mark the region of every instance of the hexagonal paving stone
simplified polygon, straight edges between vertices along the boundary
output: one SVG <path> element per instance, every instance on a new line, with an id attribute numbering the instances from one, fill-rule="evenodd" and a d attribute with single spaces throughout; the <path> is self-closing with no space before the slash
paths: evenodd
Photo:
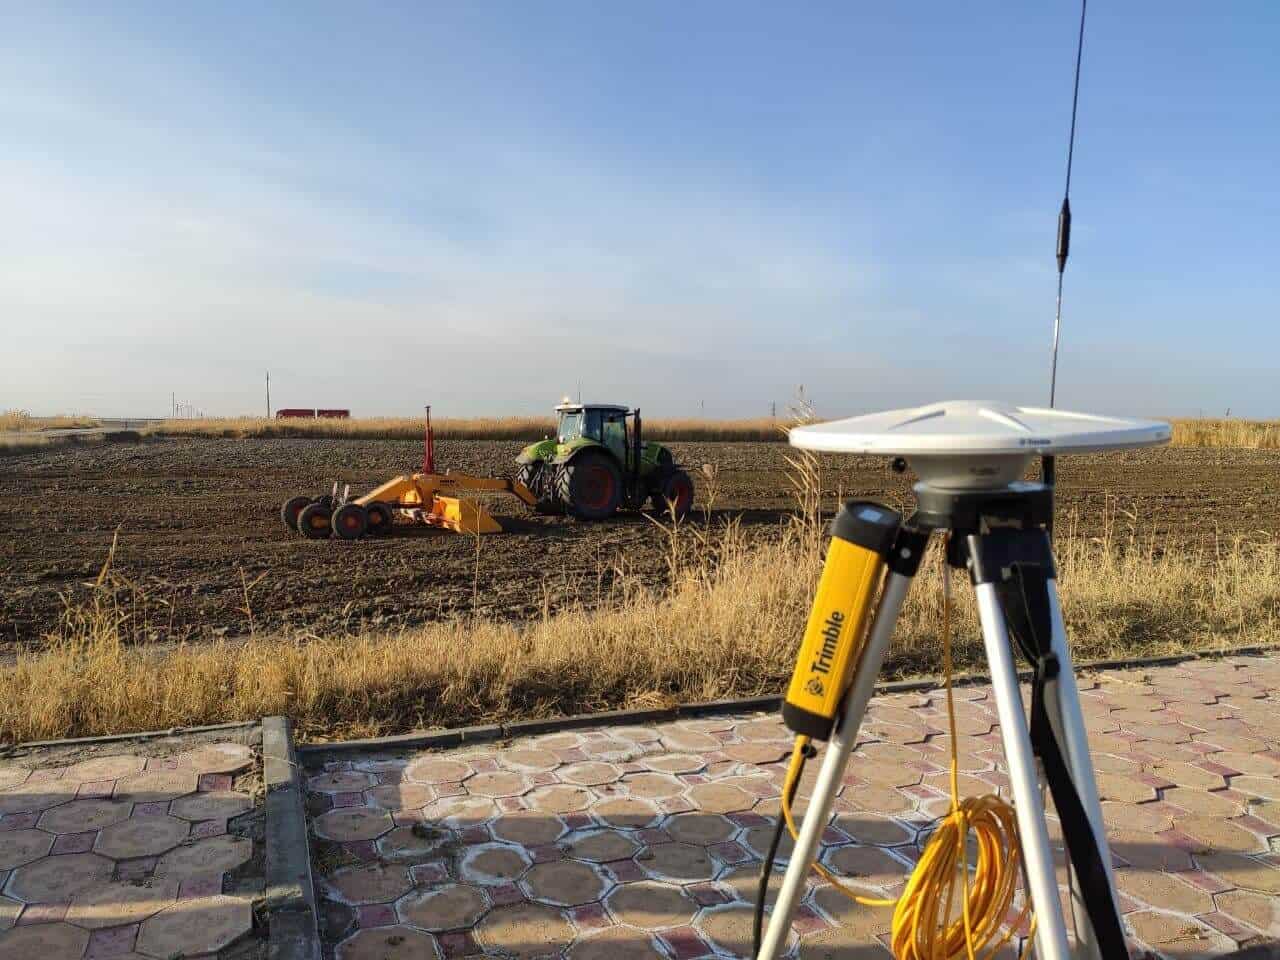
<path id="1" fill-rule="evenodd" d="M 440 847 L 454 838 L 452 831 L 441 829 L 428 822 L 423 822 L 408 826 L 398 827 L 385 834 L 377 840 L 377 847 L 383 857 L 390 860 L 408 862 L 419 861 L 433 857 Z"/>
<path id="2" fill-rule="evenodd" d="M 174 800 L 170 806 L 170 814 L 191 821 L 216 820 L 228 820 L 252 809 L 252 802 L 247 795 L 233 791 L 209 791 L 194 794 Z"/>
<path id="3" fill-rule="evenodd" d="M 47 780 L 33 781 L 29 780 L 22 785 L 0 793 L 0 816 L 18 813 L 43 811 L 74 799 L 80 787 L 79 782 L 60 778 Z"/>
<path id="4" fill-rule="evenodd" d="M 884 960 L 890 956 L 888 949 L 877 939 L 877 935 L 887 933 L 892 925 L 892 912 L 867 907 L 854 903 L 838 891 L 830 887 L 823 887 L 814 894 L 815 905 L 837 925 L 817 931 L 812 937 L 806 937 L 803 950 L 805 954 L 825 958 L 855 958 L 859 960 Z"/>
<path id="5" fill-rule="evenodd" d="M 160 858 L 155 871 L 156 875 L 181 878 L 201 874 L 210 874 L 230 871 L 247 861 L 252 854 L 252 840 L 229 836 L 220 836 L 194 842 L 177 848 L 165 854 Z"/>
<path id="6" fill-rule="evenodd" d="M 1181 787 L 1203 790 L 1219 790 L 1227 784 L 1222 776 L 1208 771 L 1189 763 L 1171 761 L 1153 766 L 1152 773 Z"/>
<path id="7" fill-rule="evenodd" d="M 147 803 L 173 800 L 197 789 L 197 773 L 189 770 L 154 770 L 118 780 L 113 795 L 116 799 L 137 803 Z"/>
<path id="8" fill-rule="evenodd" d="M 94 847 L 95 851 L 115 859 L 126 859 L 145 856 L 156 856 L 172 849 L 188 837 L 190 828 L 188 821 L 164 815 L 155 816 L 134 817 L 101 830 Z"/>
<path id="9" fill-rule="evenodd" d="M 0 791 L 6 790 L 24 783 L 30 774 L 30 770 L 24 767 L 5 765 L 0 765 Z"/>
<path id="10" fill-rule="evenodd" d="M 871 785 L 863 786 L 844 786 L 839 795 L 841 803 L 836 806 L 846 805 L 857 809 L 886 814 L 897 814 L 914 810 L 914 803 L 909 797 L 898 790 L 890 787 Z"/>
<path id="11" fill-rule="evenodd" d="M 533 808 L 550 814 L 565 814 L 584 810 L 591 804 L 593 797 L 589 791 L 581 787 L 565 785 L 539 786 L 528 794 L 525 800 Z"/>
<path id="12" fill-rule="evenodd" d="M 879 887 L 889 886 L 906 879 L 912 868 L 894 858 L 878 847 L 842 846 L 828 852 L 824 857 L 826 863 L 839 874 L 855 884 L 868 884 Z"/>
<path id="13" fill-rule="evenodd" d="M 793 735 L 780 719 L 768 719 L 747 722 L 738 724 L 734 729 L 740 739 L 750 741 L 765 741 L 776 740 L 785 741 L 789 744 L 794 739 Z"/>
<path id="14" fill-rule="evenodd" d="M 652 799 L 672 797 L 684 791 L 686 785 L 674 776 L 668 774 L 650 773 L 629 774 L 623 781 L 629 794 L 636 797 Z"/>
<path id="15" fill-rule="evenodd" d="M 144 884 L 113 881 L 101 883 L 75 896 L 66 915 L 67 921 L 87 929 L 97 929 L 139 922 L 167 907 L 175 901 L 178 891 L 177 880 L 157 879 Z"/>
<path id="16" fill-rule="evenodd" d="M 528 846 L 544 845 L 554 842 L 561 836 L 565 829 L 563 823 L 553 815 L 528 812 L 520 812 L 499 817 L 490 824 L 490 831 L 497 839 Z"/>
<path id="17" fill-rule="evenodd" d="M 565 853 L 572 858 L 600 863 L 625 859 L 634 855 L 640 847 L 625 834 L 611 830 L 604 829 L 577 833 L 567 839 L 563 846 Z"/>
<path id="18" fill-rule="evenodd" d="M 6 892 L 10 896 L 28 903 L 49 903 L 69 901 L 76 895 L 108 879 L 114 868 L 112 861 L 95 854 L 83 853 L 47 857 L 17 868 L 10 879 Z"/>
<path id="19" fill-rule="evenodd" d="M 310 777 L 307 781 L 307 789 L 314 792 L 334 793 L 359 792 L 373 785 L 374 779 L 370 774 L 357 771 L 337 770 Z"/>
<path id="20" fill-rule="evenodd" d="M 1213 899 L 1206 892 L 1176 879 L 1172 875 L 1142 870 L 1123 869 L 1115 871 L 1116 884 L 1119 890 L 1150 906 L 1164 910 L 1172 910 L 1191 915 L 1213 911 Z"/>
<path id="21" fill-rule="evenodd" d="M 1214 762 L 1237 771 L 1243 774 L 1275 777 L 1280 775 L 1280 760 L 1261 754 L 1244 753 L 1233 751 L 1225 751 L 1211 755 Z"/>
<path id="22" fill-rule="evenodd" d="M 766 857 L 771 844 L 775 829 L 773 825 L 759 825 L 750 828 L 743 836 L 742 842 L 753 851 L 762 859 Z M 789 833 L 784 831 L 777 852 L 777 862 L 781 864 L 788 861 L 794 845 Z"/>
<path id="23" fill-rule="evenodd" d="M 1231 822 L 1212 816 L 1195 816 L 1179 819 L 1176 826 L 1181 832 L 1204 844 L 1205 852 L 1228 852 L 1247 853 L 1266 851 L 1266 843 L 1254 834 Z"/>
<path id="24" fill-rule="evenodd" d="M 477 939 L 483 946 L 511 957 L 530 958 L 559 953 L 574 939 L 574 930 L 561 910 L 540 904 L 519 903 L 514 905 L 494 907 L 476 926 L 474 932 Z"/>
<path id="25" fill-rule="evenodd" d="M 693 731 L 667 728 L 661 732 L 661 743 L 670 750 L 685 752 L 701 752 L 718 750 L 722 744 L 718 739 L 705 733 Z"/>
<path id="26" fill-rule="evenodd" d="M 579 936 L 567 953 L 568 960 L 666 960 L 666 954 L 658 949 L 650 935 L 635 929 L 611 927 L 589 936 Z"/>
<path id="27" fill-rule="evenodd" d="M 465 763 L 436 756 L 425 756 L 409 764 L 404 771 L 405 779 L 428 784 L 438 784 L 462 781 L 474 773 L 473 769 Z"/>
<path id="28" fill-rule="evenodd" d="M 655 929 L 685 925 L 691 922 L 698 909 L 697 903 L 680 887 L 652 881 L 635 881 L 618 886 L 608 896 L 605 902 L 610 912 L 618 922 L 642 928 Z"/>
<path id="29" fill-rule="evenodd" d="M 448 829 L 461 830 L 483 824 L 497 815 L 498 808 L 492 799 L 482 797 L 462 796 L 439 799 L 423 808 L 423 818 L 429 822 L 435 822 Z"/>
<path id="30" fill-rule="evenodd" d="M 530 785 L 527 779 L 521 774 L 503 771 L 494 771 L 476 774 L 466 782 L 466 790 L 473 795 L 495 798 L 517 796 L 527 791 Z"/>
<path id="31" fill-rule="evenodd" d="M 335 809 L 323 814 L 314 821 L 314 828 L 317 835 L 324 838 L 341 842 L 372 840 L 390 831 L 395 825 L 388 812 L 367 807 L 351 807 Z"/>
<path id="32" fill-rule="evenodd" d="M 375 863 L 362 866 L 343 869 L 324 880 L 325 884 L 343 901 L 352 904 L 367 904 L 393 902 L 414 888 L 408 866 Z"/>
<path id="33" fill-rule="evenodd" d="M 518 748 L 498 752 L 496 758 L 499 763 L 508 769 L 514 770 L 518 772 L 537 772 L 555 769 L 560 763 L 559 758 L 552 751 L 533 748 Z"/>
<path id="34" fill-rule="evenodd" d="M 1232 885 L 1243 889 L 1267 894 L 1273 896 L 1280 896 L 1280 870 L 1249 856 L 1232 852 L 1197 853 L 1194 859 L 1201 869 L 1216 875 Z"/>
<path id="35" fill-rule="evenodd" d="M 85 953 L 90 937 L 90 932 L 63 922 L 19 926 L 0 935 L 0 960 L 40 960 L 58 958 L 79 958 Z"/>
<path id="36" fill-rule="evenodd" d="M 180 766 L 204 774 L 234 774 L 248 769 L 253 765 L 254 755 L 252 748 L 242 744 L 225 742 L 205 745 L 182 753 L 176 759 Z"/>
<path id="37" fill-rule="evenodd" d="M 1239 816 L 1246 812 L 1244 802 L 1219 792 L 1212 792 L 1201 789 L 1182 787 L 1173 787 L 1164 791 L 1163 799 L 1176 806 L 1195 814 L 1226 818 Z"/>
<path id="38" fill-rule="evenodd" d="M 1246 793 L 1271 799 L 1280 799 L 1280 780 L 1274 777 L 1240 776 L 1232 779 L 1231 784 L 1232 788 Z"/>
<path id="39" fill-rule="evenodd" d="M 686 795 L 701 811 L 709 813 L 726 813 L 750 810 L 757 798 L 738 787 L 717 783 L 706 783 L 690 787 Z"/>
<path id="40" fill-rule="evenodd" d="M 738 827 L 721 815 L 712 813 L 691 812 L 674 815 L 665 826 L 666 831 L 676 840 L 685 843 L 697 845 L 709 845 L 727 840 Z"/>
<path id="41" fill-rule="evenodd" d="M 1135 804 L 1155 799 L 1156 794 L 1154 789 L 1133 778 L 1119 774 L 1102 772 L 1096 774 L 1099 797 L 1102 800 L 1111 800 Z"/>
<path id="42" fill-rule="evenodd" d="M 434 936 L 407 926 L 392 925 L 359 930 L 336 948 L 336 960 L 435 960 L 441 956 Z"/>
<path id="43" fill-rule="evenodd" d="M 1235 949 L 1235 942 L 1191 919 L 1173 914 L 1144 911 L 1129 914 L 1124 919 L 1138 938 L 1162 954 L 1169 956 L 1218 956 Z"/>
<path id="44" fill-rule="evenodd" d="M 186 956 L 212 952 L 222 949 L 249 931 L 252 925 L 252 915 L 249 900 L 220 895 L 180 901 L 143 922 L 138 935 L 137 946 L 140 951 L 159 957 Z"/>
<path id="45" fill-rule="evenodd" d="M 488 906 L 488 900 L 480 888 L 463 884 L 449 883 L 427 890 L 411 894 L 399 902 L 397 906 L 401 918 L 407 923 L 432 931 L 443 931 L 470 928 L 478 921 Z"/>
<path id="46" fill-rule="evenodd" d="M 596 761 L 585 761 L 566 765 L 558 770 L 558 778 L 566 783 L 582 786 L 601 785 L 616 782 L 620 777 L 620 771 L 612 764 Z"/>
<path id="47" fill-rule="evenodd" d="M 1109 829 L 1123 830 L 1127 829 L 1155 833 L 1170 829 L 1173 825 L 1173 820 L 1168 812 L 1158 809 L 1154 805 L 1105 802 L 1101 804 L 1105 826 Z"/>
<path id="48" fill-rule="evenodd" d="M 753 909 L 745 905 L 732 904 L 727 906 L 704 911 L 697 924 L 704 936 L 724 953 L 736 957 L 750 956 L 753 948 L 752 938 L 753 918 Z"/>
<path id="49" fill-rule="evenodd" d="M 0 896 L 0 932 L 4 931 L 14 926 L 24 905 L 5 896 Z"/>
<path id="50" fill-rule="evenodd" d="M 428 785 L 409 782 L 389 784 L 369 789 L 366 794 L 370 803 L 381 808 L 394 811 L 401 810 L 421 809 L 436 799 L 435 791 Z"/>
<path id="51" fill-rule="evenodd" d="M 914 838 L 914 833 L 891 819 L 873 814 L 856 813 L 841 813 L 834 819 L 834 826 L 862 845 L 891 846 L 907 842 Z"/>
<path id="52" fill-rule="evenodd" d="M 637 856 L 637 861 L 644 870 L 654 876 L 679 882 L 688 882 L 713 878 L 717 868 L 705 848 L 684 843 L 672 842 L 645 847 Z"/>
<path id="53" fill-rule="evenodd" d="M 32 829 L 19 829 L 21 830 L 0 831 L 0 871 L 11 869 L 31 862 L 47 855 L 52 847 L 54 838 L 49 833 Z"/>
<path id="54" fill-rule="evenodd" d="M 68 768 L 64 776 L 70 779 L 84 782 L 114 780 L 138 774 L 145 768 L 146 762 L 142 757 L 123 755 L 92 758 L 75 764 Z"/>
<path id="55" fill-rule="evenodd" d="M 671 774 L 679 774 L 694 773 L 702 770 L 706 765 L 706 761 L 696 755 L 679 753 L 668 753 L 657 755 L 641 757 L 638 761 L 641 765 L 651 770 Z"/>
<path id="56" fill-rule="evenodd" d="M 631 797 L 621 797 L 596 804 L 591 811 L 595 817 L 608 826 L 631 829 L 639 829 L 655 825 L 662 816 L 649 801 Z"/>
<path id="57" fill-rule="evenodd" d="M 523 875 L 532 862 L 527 853 L 519 847 L 506 844 L 493 843 L 473 846 L 467 849 L 459 864 L 459 873 L 464 880 L 485 885 L 502 885 L 510 883 Z"/>
<path id="58" fill-rule="evenodd" d="M 97 830 L 119 822 L 129 817 L 133 805 L 125 801 L 105 799 L 85 799 L 73 801 L 51 809 L 42 814 L 38 826 L 42 829 L 59 834 L 79 833 Z"/>
<path id="59" fill-rule="evenodd" d="M 566 860 L 548 862 L 534 865 L 527 873 L 521 883 L 530 898 L 562 906 L 575 906 L 598 900 L 606 889 L 606 883 L 597 870 L 588 864 L 576 861 Z"/>
<path id="60" fill-rule="evenodd" d="M 1233 890 L 1216 896 L 1217 908 L 1238 920 L 1248 924 L 1268 936 L 1280 936 L 1280 903 L 1275 898 L 1241 890 Z"/>
<path id="61" fill-rule="evenodd" d="M 1109 830 L 1107 836 L 1110 850 L 1135 869 L 1171 872 L 1190 870 L 1192 866 L 1191 856 L 1186 850 L 1162 839 L 1162 835 L 1130 830 Z"/>

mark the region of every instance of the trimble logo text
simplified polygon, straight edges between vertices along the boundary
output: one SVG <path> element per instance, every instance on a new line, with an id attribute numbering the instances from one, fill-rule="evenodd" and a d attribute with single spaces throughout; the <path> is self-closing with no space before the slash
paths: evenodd
<path id="1" fill-rule="evenodd" d="M 822 645 L 815 660 L 811 663 L 811 670 L 816 673 L 826 674 L 830 672 L 836 651 L 841 630 L 845 620 L 845 616 L 840 610 L 833 610 L 825 621 L 821 635 L 822 639 Z"/>

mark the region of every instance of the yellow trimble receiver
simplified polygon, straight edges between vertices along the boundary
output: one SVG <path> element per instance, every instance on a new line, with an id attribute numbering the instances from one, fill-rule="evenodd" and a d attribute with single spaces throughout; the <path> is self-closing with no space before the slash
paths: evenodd
<path id="1" fill-rule="evenodd" d="M 868 616 L 883 575 L 885 560 L 895 540 L 901 520 L 899 513 L 873 502 L 848 501 L 831 524 L 831 542 L 782 712 L 784 720 L 794 732 L 823 740 L 829 737 L 843 693 L 848 685 L 863 642 Z"/>

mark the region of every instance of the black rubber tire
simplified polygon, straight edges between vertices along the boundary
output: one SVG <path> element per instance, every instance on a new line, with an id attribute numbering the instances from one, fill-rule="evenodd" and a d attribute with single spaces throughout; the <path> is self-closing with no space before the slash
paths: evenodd
<path id="1" fill-rule="evenodd" d="M 691 477 L 684 470 L 675 470 L 665 476 L 658 487 L 651 495 L 654 510 L 663 517 L 670 518 L 672 513 L 670 501 L 674 501 L 676 519 L 683 519 L 693 506 L 694 488 Z"/>
<path id="2" fill-rule="evenodd" d="M 295 496 L 286 501 L 281 508 L 281 519 L 285 526 L 295 533 L 299 532 L 298 519 L 302 510 L 312 502 L 311 498 L 304 496 Z"/>
<path id="3" fill-rule="evenodd" d="M 372 535 L 385 535 L 391 533 L 394 525 L 394 518 L 390 506 L 382 502 L 372 502 L 366 508 L 368 524 L 367 534 Z"/>
<path id="4" fill-rule="evenodd" d="M 617 462 L 602 450 L 588 449 L 578 454 L 560 470 L 556 478 L 558 498 L 573 515 L 581 519 L 595 521 L 607 519 L 615 514 L 622 500 L 622 477 Z"/>
<path id="5" fill-rule="evenodd" d="M 364 536 L 368 529 L 369 525 L 368 515 L 365 508 L 355 503 L 347 503 L 340 507 L 332 515 L 332 525 L 334 534 L 340 539 L 349 540 L 357 540 Z"/>
<path id="6" fill-rule="evenodd" d="M 331 518 L 329 510 L 320 502 L 311 502 L 299 512 L 298 523 L 298 531 L 305 537 L 309 539 L 327 539 L 331 533 Z"/>

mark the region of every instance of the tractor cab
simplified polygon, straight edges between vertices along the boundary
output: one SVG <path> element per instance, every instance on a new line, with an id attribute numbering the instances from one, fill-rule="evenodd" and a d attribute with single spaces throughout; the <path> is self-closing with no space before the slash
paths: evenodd
<path id="1" fill-rule="evenodd" d="M 622 464 L 631 465 L 633 454 L 629 440 L 632 433 L 627 421 L 638 413 L 620 405 L 606 404 L 580 404 L 562 403 L 556 407 L 559 420 L 557 430 L 557 441 L 561 446 L 581 440 L 593 441 L 607 448 Z"/>

